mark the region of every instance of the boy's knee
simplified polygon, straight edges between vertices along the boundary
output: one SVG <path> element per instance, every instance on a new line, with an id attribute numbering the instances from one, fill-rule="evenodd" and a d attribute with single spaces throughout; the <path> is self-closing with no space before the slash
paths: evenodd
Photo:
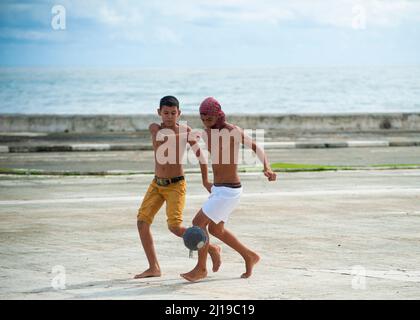
<path id="1" fill-rule="evenodd" d="M 205 214 L 201 209 L 195 216 L 192 221 L 193 226 L 197 226 L 203 228 L 207 228 L 208 225 L 211 221 Z"/>
<path id="2" fill-rule="evenodd" d="M 174 234 L 180 237 L 182 237 L 183 234 L 185 230 L 180 226 L 174 226 L 168 225 L 168 229 Z"/>
<path id="3" fill-rule="evenodd" d="M 194 217 L 192 221 L 192 224 L 195 226 L 199 225 L 200 221 L 201 220 L 196 217 Z"/>
<path id="4" fill-rule="evenodd" d="M 209 221 L 207 221 L 201 217 L 200 216 L 196 216 L 195 218 L 194 216 L 192 223 L 194 226 L 198 226 L 202 228 L 205 228 L 207 226 L 208 222 Z"/>
<path id="5" fill-rule="evenodd" d="M 217 237 L 221 236 L 223 233 L 223 226 L 214 224 L 215 223 L 211 223 L 210 225 L 209 223 L 208 229 L 209 233 L 214 236 Z"/>
<path id="6" fill-rule="evenodd" d="M 141 232 L 150 228 L 150 225 L 144 221 L 140 220 L 137 221 L 137 225 L 139 232 Z"/>

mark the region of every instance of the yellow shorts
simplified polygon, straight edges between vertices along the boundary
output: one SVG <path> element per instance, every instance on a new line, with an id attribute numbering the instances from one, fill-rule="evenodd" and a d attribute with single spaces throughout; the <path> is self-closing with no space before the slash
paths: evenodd
<path id="1" fill-rule="evenodd" d="M 154 218 L 156 214 L 166 200 L 166 213 L 168 226 L 179 226 L 182 222 L 182 215 L 185 205 L 186 185 L 186 181 L 182 180 L 175 183 L 172 183 L 166 186 L 159 186 L 154 179 L 148 189 L 145 195 L 142 203 L 138 211 L 137 220 L 152 224 Z"/>

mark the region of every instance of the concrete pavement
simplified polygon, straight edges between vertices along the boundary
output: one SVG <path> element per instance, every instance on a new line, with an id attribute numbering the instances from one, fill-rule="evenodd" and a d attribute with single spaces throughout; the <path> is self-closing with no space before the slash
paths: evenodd
<path id="1" fill-rule="evenodd" d="M 29 169 L 58 172 L 88 172 L 92 173 L 109 171 L 126 172 L 151 172 L 154 168 L 152 151 L 108 151 L 106 152 L 64 152 L 32 153 L 6 153 L 0 154 L 0 168 Z M 377 147 L 373 148 L 303 149 L 267 149 L 268 158 L 272 163 L 276 162 L 327 165 L 340 165 L 357 166 L 399 164 L 420 164 L 420 147 L 415 147 Z M 197 166 L 187 164 L 185 168 L 197 170 Z"/>
<path id="2" fill-rule="evenodd" d="M 0 298 L 5 299 L 418 299 L 420 295 L 420 251 L 419 247 L 420 213 L 420 170 L 400 170 L 396 171 L 354 171 L 281 173 L 277 183 L 268 183 L 261 174 L 242 174 L 244 193 L 240 206 L 232 215 L 227 225 L 243 242 L 258 252 L 262 258 L 251 279 L 239 279 L 244 267 L 241 257 L 223 244 L 223 263 L 220 271 L 201 282 L 192 284 L 179 277 L 179 273 L 190 270 L 197 260 L 188 258 L 188 253 L 180 239 L 169 233 L 166 227 L 164 209 L 159 212 L 153 227 L 156 247 L 163 273 L 161 278 L 133 280 L 132 276 L 148 267 L 140 245 L 135 224 L 136 210 L 151 179 L 151 175 L 93 177 L 65 177 L 0 175 Z M 187 205 L 185 211 L 185 224 L 189 225 L 192 218 L 207 196 L 200 184 L 200 175 L 189 173 Z"/>
<path id="3" fill-rule="evenodd" d="M 0 132 L 0 153 L 56 152 L 104 151 L 129 151 L 152 150 L 149 131 L 142 130 L 137 132 L 89 133 L 66 133 Z M 296 149 L 365 147 L 397 147 L 420 146 L 420 134 L 416 131 L 400 131 L 396 130 L 364 132 L 304 132 L 269 129 L 264 131 L 265 149 Z"/>
<path id="4" fill-rule="evenodd" d="M 156 247 L 163 271 L 162 278 L 133 280 L 132 276 L 148 267 L 136 231 L 136 212 L 151 179 L 151 174 L 112 176 L 50 176 L 46 174 L 118 172 L 153 172 L 153 156 L 147 131 L 129 134 L 99 134 L 95 135 L 14 133 L 0 135 L 0 145 L 24 147 L 112 144 L 121 146 L 144 145 L 146 150 L 49 152 L 11 152 L 7 149 L 0 153 L 0 170 L 21 169 L 44 170 L 41 176 L 0 174 L 0 298 L 7 299 L 418 299 L 420 295 L 420 256 L 418 231 L 420 227 L 420 170 L 387 170 L 279 173 L 278 183 L 268 183 L 261 173 L 241 173 L 244 191 L 240 206 L 233 214 L 227 226 L 246 244 L 257 251 L 263 257 L 249 280 L 238 279 L 244 267 L 239 255 L 215 239 L 223 248 L 221 270 L 202 282 L 191 284 L 179 277 L 179 273 L 189 271 L 197 260 L 188 258 L 188 252 L 180 240 L 167 231 L 164 209 L 160 210 L 153 227 Z M 420 148 L 416 146 L 391 147 L 379 144 L 370 147 L 360 146 L 360 141 L 417 141 L 419 133 L 313 133 L 289 133 L 283 136 L 270 130 L 266 136 L 268 144 L 267 152 L 271 162 L 329 165 L 364 166 L 399 164 L 420 164 Z M 190 225 L 193 217 L 207 196 L 200 183 L 200 174 L 187 173 L 188 191 L 185 224 Z M 302 148 L 279 148 L 278 143 L 320 144 L 327 142 L 358 141 L 359 145 L 347 148 L 314 147 Z M 186 165 L 187 172 L 197 170 L 196 166 Z"/>

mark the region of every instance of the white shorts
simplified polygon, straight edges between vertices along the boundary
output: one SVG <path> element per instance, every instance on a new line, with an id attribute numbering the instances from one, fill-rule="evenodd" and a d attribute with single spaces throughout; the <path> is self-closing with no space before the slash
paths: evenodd
<path id="1" fill-rule="evenodd" d="M 242 188 L 233 188 L 221 186 L 212 186 L 210 195 L 208 199 L 202 207 L 202 210 L 207 217 L 211 219 L 214 223 L 218 224 L 220 221 L 227 222 L 230 215 L 239 204 L 240 198 L 242 192 Z"/>

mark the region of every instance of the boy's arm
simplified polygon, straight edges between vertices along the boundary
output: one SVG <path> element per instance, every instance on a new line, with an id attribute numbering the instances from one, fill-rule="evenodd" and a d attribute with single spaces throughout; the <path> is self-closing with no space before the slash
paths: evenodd
<path id="1" fill-rule="evenodd" d="M 259 160 L 263 163 L 264 169 L 263 171 L 265 176 L 267 177 L 269 181 L 275 181 L 276 179 L 276 173 L 272 171 L 266 154 L 261 147 L 257 145 L 255 141 L 252 138 L 245 134 L 244 130 L 241 129 L 241 128 L 237 128 L 240 130 L 242 138 L 242 143 L 246 146 L 252 149 L 257 156 Z"/>
<path id="2" fill-rule="evenodd" d="M 193 137 L 191 134 L 191 128 L 188 127 L 188 142 L 190 146 L 198 160 L 199 160 L 203 186 L 207 189 L 208 192 L 211 192 L 212 182 L 211 184 L 208 180 L 208 171 L 207 160 L 204 155 L 198 144 L 197 139 L 197 137 Z"/>
<path id="3" fill-rule="evenodd" d="M 160 125 L 156 123 L 151 123 L 149 126 L 149 130 L 152 134 L 156 134 L 157 132 L 158 130 L 159 132 L 160 126 Z"/>
<path id="4" fill-rule="evenodd" d="M 152 139 L 153 144 L 155 144 L 156 138 L 158 132 L 161 128 L 159 124 L 155 123 L 153 123 L 149 125 L 149 132 L 151 133 Z"/>

